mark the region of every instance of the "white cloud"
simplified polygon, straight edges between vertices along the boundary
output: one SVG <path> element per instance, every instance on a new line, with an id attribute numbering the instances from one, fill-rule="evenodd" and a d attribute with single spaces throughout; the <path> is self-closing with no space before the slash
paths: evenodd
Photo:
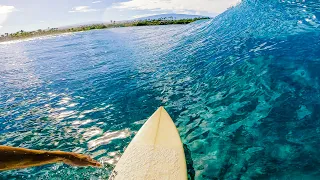
<path id="1" fill-rule="evenodd" d="M 101 3 L 101 1 L 95 1 L 91 2 L 95 4 L 96 3 Z"/>
<path id="2" fill-rule="evenodd" d="M 83 13 L 88 12 L 92 12 L 99 11 L 97 9 L 93 9 L 88 6 L 79 6 L 72 8 L 72 10 L 68 12 L 74 13 L 76 12 Z"/>
<path id="3" fill-rule="evenodd" d="M 136 15 L 131 17 L 135 19 L 151 16 L 156 15 L 159 15 L 157 14 L 143 14 L 141 15 Z"/>
<path id="4" fill-rule="evenodd" d="M 0 5 L 0 14 L 7 14 L 12 12 L 16 9 L 15 8 L 14 6 L 10 6 Z"/>
<path id="5" fill-rule="evenodd" d="M 3 26 L 0 25 L 0 30 Z"/>
<path id="6" fill-rule="evenodd" d="M 6 21 L 9 14 L 16 10 L 14 6 L 10 6 L 0 5 L 0 25 Z M 3 27 L 2 25 L 1 27 Z"/>
<path id="7" fill-rule="evenodd" d="M 140 10 L 163 11 L 174 11 L 172 12 L 190 11 L 202 12 L 211 13 L 220 13 L 224 11 L 228 8 L 240 2 L 240 0 L 151 0 L 130 0 L 126 2 L 122 2 L 113 4 L 114 9 L 115 8 L 123 9 Z"/>

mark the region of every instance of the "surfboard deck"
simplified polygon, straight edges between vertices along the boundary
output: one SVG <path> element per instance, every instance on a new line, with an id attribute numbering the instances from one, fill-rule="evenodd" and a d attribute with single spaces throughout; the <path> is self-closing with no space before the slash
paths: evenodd
<path id="1" fill-rule="evenodd" d="M 187 170 L 185 156 L 183 146 L 177 129 L 170 116 L 164 108 L 160 107 L 146 122 L 138 132 L 126 149 L 113 171 L 109 179 L 110 180 L 183 180 L 187 180 Z"/>

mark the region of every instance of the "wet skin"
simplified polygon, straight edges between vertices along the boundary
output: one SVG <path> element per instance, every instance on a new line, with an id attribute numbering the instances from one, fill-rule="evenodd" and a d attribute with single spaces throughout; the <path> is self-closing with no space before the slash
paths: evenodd
<path id="1" fill-rule="evenodd" d="M 86 166 L 101 167 L 100 163 L 92 159 L 86 155 L 69 152 L 57 151 L 29 150 L 31 149 L 20 148 L 5 146 L 0 146 L 0 171 L 25 168 L 38 166 L 62 162 L 72 166 Z"/>

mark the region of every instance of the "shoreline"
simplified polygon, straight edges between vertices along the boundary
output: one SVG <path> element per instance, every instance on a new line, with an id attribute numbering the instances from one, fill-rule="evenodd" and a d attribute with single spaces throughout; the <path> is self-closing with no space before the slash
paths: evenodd
<path id="1" fill-rule="evenodd" d="M 70 35 L 74 33 L 77 33 L 75 32 L 63 32 L 59 33 L 53 34 L 48 34 L 35 36 L 31 36 L 18 38 L 7 40 L 1 41 L 0 39 L 0 45 L 3 44 L 8 44 L 18 42 L 29 41 L 45 38 L 51 38 L 61 36 L 65 36 Z M 80 30 L 79 32 L 81 32 Z"/>
<path id="2" fill-rule="evenodd" d="M 61 29 L 55 28 L 44 30 L 38 29 L 40 30 L 34 31 L 26 32 L 22 30 L 18 32 L 9 34 L 7 32 L 5 35 L 1 35 L 0 38 L 0 43 L 19 40 L 24 40 L 34 38 L 49 36 L 54 36 L 63 34 L 79 32 L 83 32 L 92 30 L 107 29 L 115 28 L 128 27 L 143 26 L 174 25 L 179 25 L 188 24 L 199 20 L 210 19 L 209 17 L 205 17 L 201 18 L 186 19 L 174 20 L 164 20 L 160 19 L 156 20 L 150 20 L 136 21 L 119 23 L 107 24 L 96 24 L 79 26 Z"/>

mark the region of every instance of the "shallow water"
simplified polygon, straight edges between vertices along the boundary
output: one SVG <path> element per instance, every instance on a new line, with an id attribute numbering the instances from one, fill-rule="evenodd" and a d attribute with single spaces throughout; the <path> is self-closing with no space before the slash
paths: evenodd
<path id="1" fill-rule="evenodd" d="M 143 123 L 160 105 L 164 105 L 176 123 L 185 146 L 185 150 L 189 152 L 188 161 L 189 177 L 198 179 L 320 179 L 320 155 L 318 150 L 320 146 L 320 97 L 319 90 L 320 48 L 319 29 L 320 5 L 317 1 L 289 2 L 248 0 L 212 20 L 200 21 L 184 26 L 163 26 L 123 28 L 92 31 L 26 41 L 0 44 L 0 144 L 30 148 L 71 151 L 89 154 L 104 163 L 105 169 L 77 168 L 59 164 L 0 173 L 0 178 L 7 179 L 102 179 L 107 177 L 128 144 Z"/>

